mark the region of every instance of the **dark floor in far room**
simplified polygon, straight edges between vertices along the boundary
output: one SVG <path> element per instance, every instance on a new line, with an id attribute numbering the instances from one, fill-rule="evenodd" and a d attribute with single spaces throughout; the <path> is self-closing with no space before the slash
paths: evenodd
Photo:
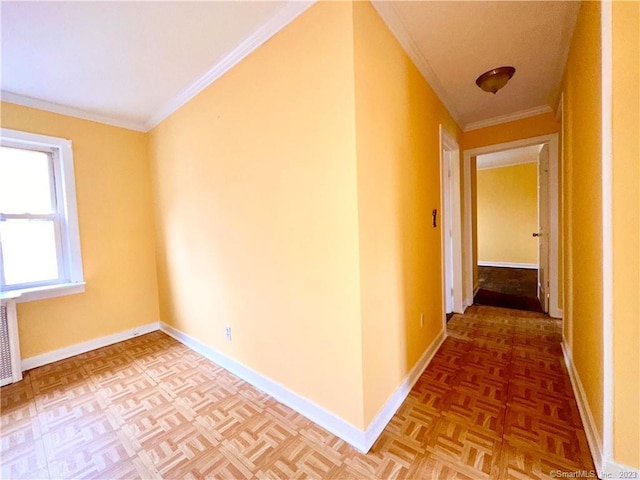
<path id="1" fill-rule="evenodd" d="M 479 304 L 539 312 L 543 311 L 537 296 L 537 285 L 538 269 L 532 269 L 501 267 L 494 267 L 478 266 L 479 289 L 474 298 L 474 303 Z"/>

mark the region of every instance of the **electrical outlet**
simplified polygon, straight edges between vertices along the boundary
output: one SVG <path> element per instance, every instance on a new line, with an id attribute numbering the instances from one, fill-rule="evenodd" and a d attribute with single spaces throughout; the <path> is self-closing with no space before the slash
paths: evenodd
<path id="1" fill-rule="evenodd" d="M 132 337 L 138 336 L 139 334 L 139 330 L 138 328 L 134 328 L 133 330 L 132 328 Z"/>
<path id="2" fill-rule="evenodd" d="M 232 327 L 228 326 L 226 327 L 225 328 L 225 336 L 227 340 L 231 341 L 231 328 Z"/>
<path id="3" fill-rule="evenodd" d="M 420 325 L 422 329 L 424 326 L 424 313 L 421 313 L 420 320 Z"/>

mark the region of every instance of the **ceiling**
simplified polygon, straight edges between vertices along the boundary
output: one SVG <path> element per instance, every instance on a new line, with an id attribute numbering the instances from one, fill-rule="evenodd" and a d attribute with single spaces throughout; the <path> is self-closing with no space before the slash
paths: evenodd
<path id="1" fill-rule="evenodd" d="M 42 2 L 2 1 L 1 6 L 1 84 L 3 100 L 37 107 L 143 131 L 147 131 L 216 79 L 309 7 L 313 2 L 208 1 L 198 2 Z M 373 1 L 374 6 L 461 127 L 468 130 L 550 110 L 559 88 L 579 2 L 474 1 L 470 2 L 402 1 L 383 2 Z M 511 81 L 495 95 L 481 91 L 473 82 L 484 71 L 503 65 L 513 65 L 517 70 Z"/>

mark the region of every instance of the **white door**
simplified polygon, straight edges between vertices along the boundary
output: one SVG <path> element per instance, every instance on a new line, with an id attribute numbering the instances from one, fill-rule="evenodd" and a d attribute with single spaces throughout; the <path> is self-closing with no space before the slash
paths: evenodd
<path id="1" fill-rule="evenodd" d="M 451 162 L 452 160 L 452 152 L 443 149 L 442 153 L 444 172 L 443 213 L 442 212 L 444 239 L 444 259 L 445 297 L 445 313 L 452 313 L 454 310 L 454 272 L 453 249 L 453 217 L 452 213 L 453 207 L 452 195 L 454 190 L 452 183 L 453 179 Z"/>
<path id="2" fill-rule="evenodd" d="M 548 314 L 549 308 L 549 234 L 550 230 L 549 179 L 549 144 L 544 144 L 539 152 L 538 163 L 538 231 L 533 234 L 538 237 L 539 251 L 538 290 L 538 298 L 544 312 Z"/>

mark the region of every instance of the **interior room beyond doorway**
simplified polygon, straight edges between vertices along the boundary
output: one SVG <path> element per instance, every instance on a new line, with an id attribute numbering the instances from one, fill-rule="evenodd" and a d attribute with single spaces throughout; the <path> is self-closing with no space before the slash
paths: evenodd
<path id="1" fill-rule="evenodd" d="M 478 284 L 478 289 L 474 298 L 475 303 L 542 312 L 538 288 L 540 257 L 539 233 L 540 229 L 539 186 L 539 157 L 543 145 L 538 144 L 477 156 L 476 161 Z"/>

